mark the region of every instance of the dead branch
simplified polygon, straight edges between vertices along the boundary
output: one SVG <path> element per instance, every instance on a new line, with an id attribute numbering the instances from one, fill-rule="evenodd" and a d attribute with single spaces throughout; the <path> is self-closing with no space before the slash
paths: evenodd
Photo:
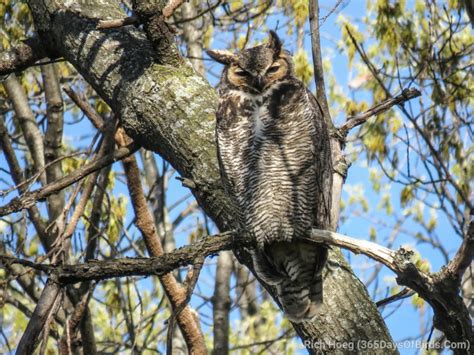
<path id="1" fill-rule="evenodd" d="M 162 12 L 164 17 L 167 18 L 171 16 L 177 8 L 183 4 L 184 0 L 169 0 L 165 7 L 164 7 Z"/>
<path id="2" fill-rule="evenodd" d="M 135 16 L 131 16 L 119 19 L 105 20 L 100 20 L 96 28 L 99 29 L 108 29 L 117 28 L 121 27 L 138 23 L 138 18 Z"/>
<path id="3" fill-rule="evenodd" d="M 346 136 L 351 129 L 364 123 L 371 117 L 382 113 L 386 111 L 395 105 L 400 105 L 407 101 L 417 97 L 422 96 L 418 89 L 412 88 L 409 89 L 404 89 L 401 94 L 394 97 L 391 97 L 376 105 L 364 112 L 355 116 L 348 117 L 346 122 L 341 126 L 338 129 L 342 136 Z"/>
<path id="4" fill-rule="evenodd" d="M 474 336 L 468 311 L 459 294 L 460 284 L 459 274 L 453 274 L 449 265 L 436 273 L 426 273 L 418 269 L 411 259 L 413 252 L 402 248 L 396 251 L 391 250 L 368 241 L 353 238 L 329 231 L 313 230 L 310 240 L 336 246 L 347 249 L 355 253 L 362 253 L 382 263 L 397 274 L 397 284 L 409 287 L 416 292 L 422 298 L 432 306 L 434 314 L 433 321 L 434 326 L 445 334 L 449 341 L 459 343 L 472 344 Z M 461 255 L 460 260 L 467 260 L 466 254 L 472 259 L 473 236 L 467 233 L 464 241 L 456 255 Z M 458 353 L 468 354 L 469 349 L 464 352 L 460 348 Z"/>
<path id="5" fill-rule="evenodd" d="M 417 293 L 408 288 L 404 288 L 403 290 L 399 292 L 394 295 L 388 297 L 376 302 L 377 307 L 382 307 L 387 305 L 393 302 L 399 301 L 399 300 L 410 297 L 416 294 Z"/>
<path id="6" fill-rule="evenodd" d="M 72 284 L 84 281 L 100 281 L 116 277 L 133 276 L 149 276 L 153 275 L 162 276 L 172 271 L 177 268 L 195 263 L 196 260 L 215 254 L 222 250 L 228 250 L 245 245 L 249 245 L 252 243 L 239 240 L 230 232 L 217 235 L 205 237 L 196 242 L 157 257 L 147 258 L 123 258 L 107 261 L 90 260 L 88 263 L 72 265 L 63 265 L 59 266 L 46 264 L 39 264 L 23 259 L 19 259 L 4 255 L 0 255 L 0 260 L 2 263 L 18 264 L 30 267 L 48 274 L 63 285 Z"/>

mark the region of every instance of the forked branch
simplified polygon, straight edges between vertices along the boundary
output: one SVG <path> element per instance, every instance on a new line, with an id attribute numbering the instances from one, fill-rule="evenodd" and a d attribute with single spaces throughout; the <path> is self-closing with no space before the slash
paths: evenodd
<path id="1" fill-rule="evenodd" d="M 473 336 L 468 312 L 459 294 L 459 284 L 457 275 L 453 275 L 451 268 L 447 267 L 436 273 L 426 273 L 418 269 L 412 260 L 413 251 L 402 248 L 395 251 L 365 240 L 358 239 L 330 231 L 314 229 L 308 240 L 315 242 L 347 249 L 357 254 L 363 254 L 382 263 L 396 273 L 398 284 L 406 286 L 414 291 L 432 306 L 434 313 L 434 325 L 445 334 L 448 340 L 452 342 L 472 342 Z M 83 281 L 98 281 L 114 277 L 135 276 L 164 275 L 179 267 L 199 263 L 205 257 L 216 254 L 220 251 L 244 247 L 253 248 L 253 244 L 249 239 L 237 238 L 232 231 L 215 236 L 205 237 L 199 241 L 158 257 L 150 258 L 126 258 L 109 261 L 91 261 L 85 264 L 57 266 L 38 264 L 5 256 L 0 256 L 0 262 L 5 263 L 16 263 L 31 267 L 50 274 L 50 278 L 61 284 L 71 284 Z M 472 235 L 467 233 L 465 240 L 457 255 L 463 260 L 470 256 L 472 245 Z"/>

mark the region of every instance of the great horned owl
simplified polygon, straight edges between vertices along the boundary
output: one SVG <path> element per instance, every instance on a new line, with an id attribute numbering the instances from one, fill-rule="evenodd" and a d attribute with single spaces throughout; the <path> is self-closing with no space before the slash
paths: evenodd
<path id="1" fill-rule="evenodd" d="M 252 256 L 256 274 L 267 283 L 276 287 L 278 298 L 287 317 L 294 322 L 314 319 L 322 300 L 322 270 L 327 258 L 327 249 L 301 239 L 309 235 L 312 227 L 327 228 L 331 201 L 323 194 L 323 187 L 331 183 L 330 150 L 328 129 L 317 101 L 301 81 L 295 77 L 294 66 L 290 54 L 282 48 L 282 44 L 276 33 L 271 31 L 268 43 L 234 53 L 223 50 L 209 50 L 208 54 L 216 61 L 225 65 L 218 88 L 220 101 L 216 116 L 217 120 L 216 131 L 219 163 L 224 186 L 236 209 L 240 229 L 257 241 L 257 247 Z"/>

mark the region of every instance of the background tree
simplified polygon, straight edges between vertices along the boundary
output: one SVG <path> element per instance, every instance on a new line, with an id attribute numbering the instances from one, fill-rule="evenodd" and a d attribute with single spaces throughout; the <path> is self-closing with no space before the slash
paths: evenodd
<path id="1" fill-rule="evenodd" d="M 209 1 L 90 2 L 66 5 L 46 1 L 14 2 L 2 6 L 0 73 L 4 74 L 0 102 L 1 181 L 3 197 L 21 195 L 21 199 L 4 199 L 0 222 L 2 266 L 1 310 L 2 351 L 30 352 L 38 344 L 41 352 L 58 349 L 62 353 L 187 351 L 225 353 L 230 349 L 242 352 L 294 352 L 299 344 L 294 338 L 321 343 L 325 350 L 338 343 L 361 340 L 392 341 L 382 317 L 398 310 L 403 298 L 410 297 L 420 318 L 420 331 L 412 337 L 426 340 L 432 330 L 432 315 L 423 298 L 435 308 L 457 298 L 459 272 L 464 272 L 463 292 L 467 308 L 454 301 L 453 318 L 437 318 L 437 340 L 459 334 L 460 340 L 473 339 L 466 329 L 468 309 L 472 314 L 472 266 L 472 239 L 467 232 L 471 206 L 472 180 L 472 32 L 468 18 L 454 0 L 440 8 L 430 1 L 417 1 L 409 6 L 403 2 L 377 1 L 360 19 L 349 18 L 344 0 L 319 11 L 316 1 L 264 1 Z M 338 202 L 349 159 L 353 162 L 343 194 L 340 211 L 333 211 L 333 223 L 343 231 L 355 229 L 377 243 L 391 248 L 410 243 L 415 252 L 410 264 L 425 273 L 430 292 L 410 284 L 420 295 L 387 279 L 388 269 L 365 259 L 350 259 L 364 283 L 370 289 L 371 297 L 338 251 L 334 248 L 325 283 L 326 302 L 323 316 L 314 323 L 294 327 L 283 318 L 272 299 L 273 289 L 254 280 L 247 251 L 237 239 L 224 236 L 210 240 L 202 236 L 233 229 L 234 222 L 219 180 L 213 136 L 216 94 L 204 77 L 214 84 L 221 69 L 202 58 L 204 47 L 244 48 L 264 39 L 268 28 L 277 29 L 293 52 L 298 76 L 309 85 L 317 77 L 316 95 L 327 108 L 321 69 L 325 67 L 328 116 L 341 127 L 333 133 L 335 180 L 333 199 Z M 336 53 L 321 52 L 319 28 L 337 17 L 342 33 L 336 49 L 347 59 L 350 77 L 346 88 L 336 73 L 331 74 Z M 168 267 L 129 272 L 139 264 L 116 263 L 123 256 L 159 256 L 167 251 L 182 259 L 163 259 Z M 74 279 L 62 264 L 98 266 L 102 277 Z M 417 87 L 423 95 L 407 104 L 391 108 L 413 97 L 397 96 L 403 89 Z M 344 120 L 383 101 L 389 110 L 378 109 Z M 173 253 L 174 247 L 201 242 L 200 246 Z M 406 270 L 399 270 L 399 283 L 407 285 Z M 204 260 L 202 254 L 222 250 L 217 257 Z M 427 273 L 449 263 L 446 273 Z M 113 262 L 115 274 L 97 260 Z M 361 128 L 345 138 L 352 127 L 367 121 Z M 186 271 L 176 267 L 186 263 L 194 266 Z M 192 294 L 190 306 L 182 307 Z M 384 354 L 396 349 L 378 350 Z"/>

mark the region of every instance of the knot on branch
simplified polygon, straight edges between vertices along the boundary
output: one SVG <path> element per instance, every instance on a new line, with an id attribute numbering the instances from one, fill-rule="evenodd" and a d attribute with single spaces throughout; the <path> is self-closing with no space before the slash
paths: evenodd
<path id="1" fill-rule="evenodd" d="M 412 258 L 415 255 L 413 250 L 400 247 L 393 255 L 393 263 L 396 269 L 398 269 L 399 276 L 403 279 L 405 274 L 409 275 L 414 273 L 418 273 L 419 271 L 415 264 L 413 263 Z"/>
<path id="2" fill-rule="evenodd" d="M 171 65 L 176 67 L 184 63 L 184 61 L 180 55 L 174 40 L 174 31 L 165 21 L 165 15 L 162 13 L 168 1 L 157 0 L 153 1 L 139 1 L 135 0 L 133 3 L 133 8 L 139 20 L 144 26 L 147 37 L 152 44 L 155 51 L 156 56 L 155 58 L 158 64 Z"/>
<path id="3" fill-rule="evenodd" d="M 351 165 L 351 163 L 345 156 L 341 156 L 335 163 L 333 167 L 333 172 L 335 172 L 342 176 L 344 180 L 346 179 L 348 170 Z"/>
<path id="4" fill-rule="evenodd" d="M 401 96 L 403 101 L 407 101 L 413 98 L 421 96 L 421 92 L 417 89 L 415 88 L 410 88 L 406 89 L 403 89 L 403 90 L 400 96 Z"/>

